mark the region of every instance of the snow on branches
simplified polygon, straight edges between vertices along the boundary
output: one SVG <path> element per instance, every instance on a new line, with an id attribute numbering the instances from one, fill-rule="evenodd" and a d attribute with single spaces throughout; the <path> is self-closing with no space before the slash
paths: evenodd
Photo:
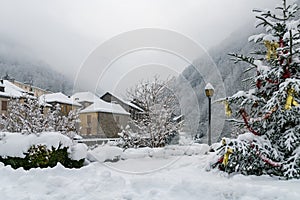
<path id="1" fill-rule="evenodd" d="M 262 26 L 266 28 L 264 33 L 249 37 L 249 41 L 260 44 L 265 50 L 265 52 L 258 52 L 253 56 L 248 56 L 236 54 L 230 54 L 234 59 L 235 62 L 244 62 L 250 65 L 250 70 L 256 69 L 252 80 L 256 83 L 248 92 L 241 91 L 231 97 L 225 97 L 228 104 L 238 109 L 233 113 L 234 121 L 240 121 L 239 126 L 245 128 L 247 137 L 244 134 L 236 139 L 230 139 L 224 140 L 223 145 L 219 150 L 220 160 L 214 165 L 229 173 L 238 172 L 245 174 L 257 174 L 255 175 L 267 174 L 281 176 L 288 178 L 300 178 L 300 160 L 299 156 L 300 134 L 300 78 L 300 63 L 299 56 L 300 42 L 299 20 L 294 17 L 299 8 L 296 4 L 287 5 L 286 0 L 283 0 L 282 6 L 278 7 L 274 10 L 254 10 L 258 21 L 257 26 Z M 223 162 L 224 159 L 229 161 Z M 244 120 L 237 120 L 241 118 Z"/>
<path id="2" fill-rule="evenodd" d="M 178 137 L 179 131 L 182 124 L 177 122 L 176 120 L 173 120 L 175 112 L 178 106 L 178 103 L 176 97 L 168 87 L 167 81 L 161 81 L 158 77 L 154 77 L 154 81 L 143 81 L 127 93 L 132 102 L 142 108 L 144 112 L 141 116 L 133 121 L 133 125 L 131 128 L 132 130 L 127 129 L 121 134 L 126 137 L 129 142 L 136 141 L 141 141 L 142 145 L 153 147 L 161 147 L 171 142 L 170 141 L 174 138 Z M 136 144 L 133 146 L 141 146 Z"/>
<path id="3" fill-rule="evenodd" d="M 9 101 L 7 114 L 2 116 L 0 123 L 3 130 L 10 132 L 21 132 L 25 134 L 37 134 L 46 131 L 56 131 L 70 136 L 76 132 L 78 128 L 78 124 L 79 120 L 78 115 L 78 111 L 74 110 L 70 111 L 67 116 L 62 115 L 60 105 L 58 104 L 51 108 L 46 108 L 42 105 L 40 103 L 36 97 L 27 96 L 21 99 L 12 99 Z"/>

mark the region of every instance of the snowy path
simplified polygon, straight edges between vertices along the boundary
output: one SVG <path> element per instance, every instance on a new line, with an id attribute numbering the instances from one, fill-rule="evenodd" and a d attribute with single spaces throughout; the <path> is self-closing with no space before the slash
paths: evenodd
<path id="1" fill-rule="evenodd" d="M 191 200 L 196 199 L 207 199 L 256 200 L 258 199 L 269 200 L 279 199 L 290 200 L 300 199 L 300 180 L 284 181 L 280 181 L 266 176 L 258 177 L 253 176 L 247 177 L 240 175 L 229 177 L 222 173 L 216 171 L 210 172 L 205 171 L 206 160 L 210 156 L 204 155 L 198 156 L 190 156 L 176 157 L 165 159 L 152 158 L 130 159 L 113 163 L 93 163 L 81 169 L 66 169 L 61 166 L 42 170 L 36 169 L 25 171 L 21 169 L 13 170 L 9 167 L 0 166 L 0 191 L 1 199 L 27 200 L 66 199 L 82 200 L 107 199 L 122 199 L 126 200 L 153 199 L 162 199 L 166 200 L 177 199 Z M 129 173 L 125 173 L 121 171 L 129 171 Z"/>

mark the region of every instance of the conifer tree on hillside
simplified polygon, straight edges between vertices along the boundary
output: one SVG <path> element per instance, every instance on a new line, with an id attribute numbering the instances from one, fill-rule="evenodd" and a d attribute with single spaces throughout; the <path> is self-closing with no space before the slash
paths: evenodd
<path id="1" fill-rule="evenodd" d="M 243 134 L 239 135 L 236 139 L 223 138 L 222 143 L 222 147 L 218 150 L 219 160 L 213 165 L 229 173 L 236 172 L 248 175 L 251 174 L 259 175 L 266 174 L 282 176 L 289 178 L 300 178 L 300 97 L 300 61 L 299 57 L 300 53 L 300 30 L 299 32 L 300 21 L 295 17 L 299 8 L 296 4 L 288 5 L 286 0 L 282 0 L 282 5 L 272 10 L 254 10 L 257 20 L 257 27 L 265 27 L 265 32 L 250 37 L 248 41 L 261 44 L 261 49 L 257 49 L 248 56 L 236 54 L 231 54 L 236 62 L 244 61 L 250 65 L 249 70 L 254 70 L 255 74 L 251 79 L 253 84 L 249 91 L 241 91 L 230 97 L 223 99 L 227 108 L 227 114 L 231 115 L 230 108 L 238 108 L 233 114 L 235 123 L 245 130 Z"/>

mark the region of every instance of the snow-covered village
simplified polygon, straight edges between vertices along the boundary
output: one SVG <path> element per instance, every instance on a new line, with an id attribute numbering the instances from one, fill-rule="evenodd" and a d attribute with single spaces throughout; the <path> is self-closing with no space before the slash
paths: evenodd
<path id="1" fill-rule="evenodd" d="M 216 200 L 300 200 L 300 0 L 222 0 L 200 1 L 194 0 L 180 1 L 169 0 L 159 1 L 138 0 L 38 1 L 34 0 L 22 1 L 0 0 L 0 184 L 0 199 L 10 200 L 99 200 L 138 200 L 142 199 L 191 200 L 207 199 Z"/>

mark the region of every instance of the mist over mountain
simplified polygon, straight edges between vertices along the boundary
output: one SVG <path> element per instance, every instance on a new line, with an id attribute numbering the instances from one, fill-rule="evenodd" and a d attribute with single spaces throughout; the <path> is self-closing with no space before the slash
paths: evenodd
<path id="1" fill-rule="evenodd" d="M 253 42 L 249 43 L 248 40 L 249 36 L 263 32 L 264 32 L 264 28 L 256 28 L 252 22 L 248 22 L 240 29 L 234 32 L 226 39 L 218 45 L 208 51 L 210 58 L 206 55 L 201 57 L 195 61 L 196 65 L 201 66 L 212 65 L 209 60 L 211 59 L 217 67 L 222 77 L 223 83 L 218 83 L 215 87 L 216 92 L 213 97 L 212 101 L 232 95 L 241 90 L 248 90 L 251 86 L 251 81 L 242 81 L 256 74 L 255 68 L 245 73 L 244 71 L 250 66 L 245 62 L 235 63 L 228 54 L 233 53 L 249 55 L 255 50 L 262 50 L 266 48 L 262 45 L 254 44 Z M 212 71 L 208 77 L 202 77 L 201 70 L 197 69 L 192 65 L 184 70 L 174 83 L 177 94 L 181 99 L 181 108 L 185 107 L 185 117 L 187 125 L 187 131 L 191 131 L 193 135 L 197 134 L 203 137 L 203 142 L 207 142 L 208 101 L 205 95 L 204 90 L 206 84 L 204 79 L 213 80 L 217 73 Z M 225 109 L 223 103 L 212 103 L 212 138 L 214 142 L 219 141 L 222 137 L 231 135 L 234 130 L 231 123 L 225 120 L 229 118 L 225 116 Z M 190 97 L 191 93 L 191 88 L 197 96 L 197 103 L 192 101 Z M 224 83 L 225 94 L 218 94 L 220 87 Z M 293 1 L 299 5 L 300 0 Z M 300 17 L 297 13 L 296 18 Z M 200 117 L 198 116 L 198 112 L 200 112 Z"/>
<path id="2" fill-rule="evenodd" d="M 254 74 L 255 73 L 255 69 L 246 73 L 243 72 L 249 67 L 246 63 L 239 63 L 235 64 L 230 58 L 229 53 L 235 53 L 249 55 L 249 52 L 252 52 L 254 48 L 261 48 L 261 46 L 248 42 L 248 37 L 258 32 L 252 25 L 247 24 L 241 29 L 233 33 L 230 37 L 214 48 L 209 51 L 209 56 L 206 55 L 201 57 L 195 61 L 196 65 L 201 66 L 212 65 L 208 62 L 213 62 L 217 67 L 222 77 L 223 83 L 218 83 L 214 86 L 216 92 L 212 98 L 212 102 L 217 99 L 232 95 L 240 90 L 248 90 L 250 86 L 249 80 L 248 82 L 241 82 L 246 78 Z M 185 117 L 192 132 L 196 133 L 206 140 L 208 112 L 208 101 L 205 95 L 204 89 L 206 84 L 204 80 L 209 79 L 215 80 L 214 76 L 218 76 L 216 72 L 211 72 L 209 77 L 202 77 L 201 70 L 197 69 L 192 65 L 184 70 L 180 77 L 176 81 L 175 85 L 178 96 L 183 97 L 181 107 L 185 107 Z M 224 106 L 222 103 L 212 103 L 212 137 L 213 141 L 218 141 L 222 137 L 230 135 L 231 125 L 226 121 Z M 192 88 L 197 96 L 198 104 L 199 108 L 195 108 L 195 104 L 191 104 L 189 97 L 191 92 L 186 86 L 188 82 L 188 87 Z M 218 94 L 221 86 L 225 88 L 225 93 Z M 200 120 L 198 121 L 197 113 L 199 110 L 200 114 Z M 204 66 L 202 70 L 206 70 Z"/>
<path id="3" fill-rule="evenodd" d="M 66 78 L 66 76 L 58 73 L 45 63 L 40 61 L 27 47 L 19 43 L 14 43 L 11 38 L 5 38 L 0 32 L 0 76 L 2 77 L 7 74 L 19 81 L 30 83 L 38 87 L 50 90 L 54 92 L 61 91 L 67 94 L 72 94 L 73 81 Z M 249 82 L 241 82 L 248 76 L 255 73 L 255 71 L 251 71 L 245 74 L 244 71 L 249 65 L 242 63 L 235 64 L 227 53 L 249 54 L 255 47 L 253 43 L 248 43 L 248 37 L 253 34 L 261 31 L 255 29 L 253 23 L 249 22 L 242 28 L 233 33 L 224 41 L 210 50 L 209 55 L 204 56 L 195 61 L 196 65 L 205 66 L 210 65 L 212 61 L 216 66 L 221 75 L 223 82 L 218 84 L 224 85 L 225 93 L 219 93 L 218 89 L 220 85 L 215 85 L 216 92 L 212 100 L 225 97 L 230 96 L 240 90 L 245 90 L 249 88 Z M 185 108 L 184 114 L 186 122 L 191 129 L 193 134 L 206 135 L 207 129 L 207 125 L 208 105 L 207 98 L 204 93 L 205 81 L 206 77 L 202 77 L 201 70 L 196 69 L 191 65 L 185 69 L 182 73 L 174 82 L 174 87 L 180 100 L 181 107 Z M 213 113 L 212 129 L 213 133 L 213 141 L 216 141 L 225 134 L 230 134 L 230 128 L 227 122 L 224 124 L 225 117 L 224 110 L 224 105 L 215 103 L 212 105 Z M 216 76 L 216 73 L 212 72 L 209 78 Z M 196 99 L 191 98 L 191 91 L 196 97 Z"/>
<path id="4" fill-rule="evenodd" d="M 0 78 L 7 74 L 16 80 L 27 83 L 31 83 L 35 86 L 55 92 L 61 91 L 67 94 L 72 94 L 73 80 L 68 80 L 65 76 L 53 70 L 50 66 L 34 57 L 29 50 L 21 45 L 13 43 L 7 40 L 0 40 Z M 240 90 L 248 89 L 249 85 L 248 83 L 241 84 L 243 79 L 254 71 L 244 74 L 243 72 L 248 66 L 242 63 L 235 64 L 230 59 L 229 53 L 233 52 L 238 53 L 243 53 L 247 54 L 253 50 L 253 44 L 248 43 L 248 37 L 256 32 L 252 24 L 248 24 L 241 29 L 232 34 L 228 39 L 209 51 L 209 56 L 204 56 L 195 61 L 198 65 L 203 66 L 210 65 L 212 61 L 217 67 L 222 77 L 223 82 L 225 89 L 225 94 L 218 92 L 218 85 L 214 85 L 216 88 L 216 93 L 212 100 L 229 96 Z M 207 98 L 204 93 L 205 84 L 201 71 L 197 70 L 191 65 L 185 69 L 181 75 L 174 82 L 174 86 L 181 103 L 181 107 L 185 108 L 184 114 L 186 122 L 193 135 L 197 133 L 205 138 L 207 130 L 207 123 L 208 107 Z M 227 122 L 223 127 L 225 118 L 223 105 L 214 103 L 212 107 L 213 111 L 212 121 L 213 141 L 216 141 L 225 134 L 230 134 L 230 128 Z M 191 98 L 191 87 L 196 98 Z M 210 78 L 216 75 L 213 71 Z"/>
<path id="5" fill-rule="evenodd" d="M 18 81 L 34 85 L 43 89 L 49 90 L 53 92 L 58 92 L 60 91 L 68 95 L 72 93 L 73 82 L 67 78 L 63 75 L 55 71 L 46 63 L 36 58 L 31 54 L 29 49 L 27 49 L 21 45 L 13 42 L 7 39 L 2 38 L 0 41 L 0 76 L 1 78 L 8 75 Z"/>

